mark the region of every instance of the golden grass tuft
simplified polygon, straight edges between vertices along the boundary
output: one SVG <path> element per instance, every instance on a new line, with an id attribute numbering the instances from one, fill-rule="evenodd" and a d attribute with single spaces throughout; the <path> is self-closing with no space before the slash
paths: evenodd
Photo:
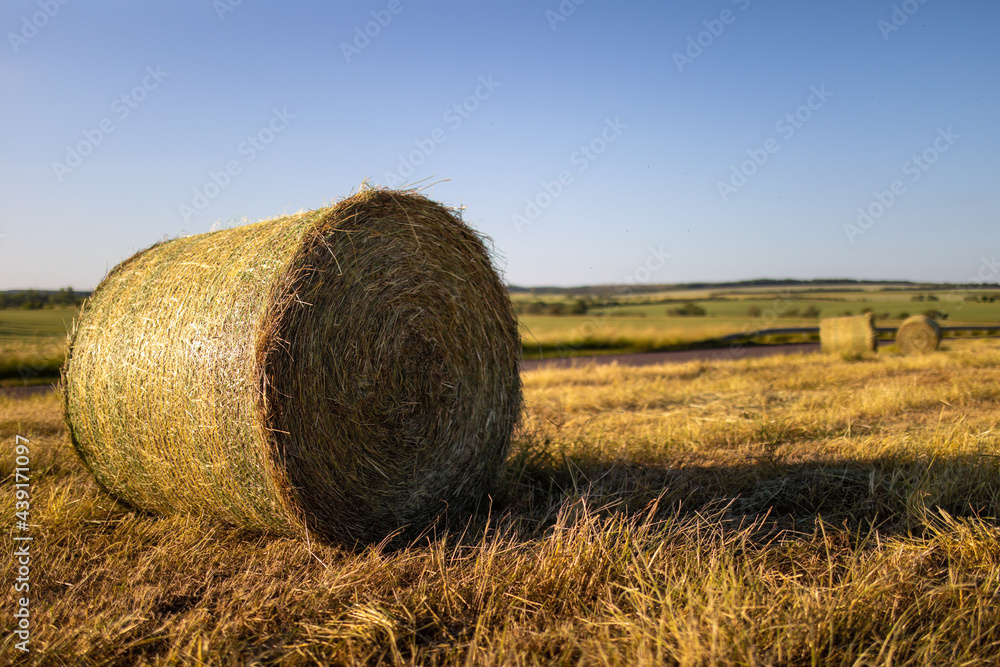
<path id="1" fill-rule="evenodd" d="M 824 353 L 838 354 L 849 357 L 855 357 L 875 352 L 877 348 L 876 335 L 873 316 L 870 312 L 857 316 L 840 317 L 823 319 L 820 323 L 820 334 L 821 348 Z"/>
<path id="2" fill-rule="evenodd" d="M 73 334 L 64 372 L 66 424 L 75 448 L 101 486 L 128 505 L 155 513 L 193 512 L 229 523 L 289 535 L 317 534 L 346 545 L 371 543 L 407 526 L 416 530 L 447 509 L 460 510 L 476 503 L 495 478 L 506 455 L 521 406 L 518 331 L 511 304 L 481 238 L 453 212 L 413 192 L 365 189 L 331 207 L 158 244 L 123 262 L 108 275 L 82 310 Z"/>
<path id="3" fill-rule="evenodd" d="M 897 346 L 904 355 L 926 354 L 938 350 L 942 337 L 942 332 L 936 321 L 924 315 L 920 314 L 906 319 L 897 330 L 895 341 Z"/>

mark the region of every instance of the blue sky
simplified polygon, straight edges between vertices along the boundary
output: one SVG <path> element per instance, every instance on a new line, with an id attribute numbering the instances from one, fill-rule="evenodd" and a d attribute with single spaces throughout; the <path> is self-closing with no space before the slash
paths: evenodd
<path id="1" fill-rule="evenodd" d="M 378 184 L 435 183 L 425 193 L 444 204 L 465 206 L 465 220 L 493 239 L 507 281 L 521 285 L 712 281 L 770 277 L 967 281 L 1000 253 L 998 166 L 1000 151 L 1000 4 L 990 0 L 767 2 L 760 0 L 612 3 L 605 0 L 437 2 L 386 0 L 334 3 L 213 0 L 159 2 L 10 0 L 0 7 L 0 119 L 0 288 L 93 288 L 116 262 L 163 238 L 319 207 L 350 193 L 366 178 Z"/>

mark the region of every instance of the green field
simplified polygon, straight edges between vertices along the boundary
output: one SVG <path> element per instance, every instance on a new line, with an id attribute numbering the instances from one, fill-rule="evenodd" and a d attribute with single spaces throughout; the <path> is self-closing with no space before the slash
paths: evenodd
<path id="1" fill-rule="evenodd" d="M 65 354 L 67 333 L 71 326 L 76 308 L 59 308 L 35 310 L 0 310 L 0 383 L 7 384 L 14 383 L 21 384 L 39 382 L 50 382 L 57 377 Z"/>
<path id="2" fill-rule="evenodd" d="M 762 315 L 785 319 L 792 309 L 802 312 L 812 307 L 820 311 L 822 318 L 856 313 L 868 308 L 877 314 L 887 314 L 894 319 L 935 309 L 947 314 L 949 320 L 968 322 L 1000 322 L 1000 295 L 995 290 L 931 291 L 868 290 L 840 291 L 793 290 L 727 291 L 693 290 L 689 292 L 674 292 L 628 296 L 615 299 L 616 303 L 608 309 L 610 317 L 666 317 L 667 310 L 690 301 L 705 308 L 707 317 L 735 318 L 743 322 L 752 318 L 747 315 L 751 307 L 760 308 Z M 549 303 L 574 301 L 563 296 L 544 294 L 517 294 L 512 298 L 516 305 L 536 301 Z M 977 299 L 998 297 L 996 301 L 989 303 L 966 301 L 966 296 Z M 922 301 L 913 301 L 914 297 L 923 297 Z"/>
<path id="3" fill-rule="evenodd" d="M 751 288 L 679 290 L 619 296 L 612 301 L 590 293 L 571 298 L 557 294 L 514 294 L 511 299 L 522 312 L 532 303 L 572 305 L 579 300 L 587 302 L 588 312 L 581 315 L 520 314 L 520 320 L 525 358 L 681 349 L 707 345 L 706 341 L 726 335 L 771 328 L 817 327 L 820 318 L 860 313 L 868 308 L 876 314 L 878 326 L 893 328 L 907 315 L 939 310 L 938 320 L 945 326 L 1000 325 L 1000 294 L 990 290 L 953 291 L 880 288 L 838 289 L 794 288 L 784 289 L 755 289 Z M 75 308 L 32 310 L 0 310 L 0 378 L 23 378 L 26 366 L 29 376 L 56 377 L 67 332 L 76 312 Z M 759 339 L 759 343 L 798 342 L 817 339 L 815 335 L 783 335 Z M 681 316 L 667 314 L 689 302 L 705 310 L 705 316 Z M 818 316 L 803 316 L 812 309 Z"/>
<path id="4" fill-rule="evenodd" d="M 17 341 L 36 340 L 40 338 L 65 338 L 76 312 L 76 308 L 59 308 L 57 309 L 25 310 L 0 310 L 0 343 L 13 340 Z"/>
<path id="5" fill-rule="evenodd" d="M 552 294 L 515 294 L 514 301 L 522 312 L 520 319 L 526 357 L 613 352 L 636 352 L 661 349 L 684 349 L 716 337 L 743 332 L 774 328 L 817 327 L 820 318 L 859 314 L 865 310 L 875 312 L 877 326 L 895 329 L 906 316 L 938 310 L 937 319 L 946 326 L 1000 325 L 1000 299 L 986 303 L 979 300 L 998 296 L 995 291 L 942 291 L 858 290 L 820 291 L 816 290 L 756 291 L 743 289 L 723 292 L 707 290 L 636 295 L 619 298 L 611 305 L 587 300 L 589 311 L 582 315 L 554 315 L 526 314 L 527 306 L 532 303 L 572 305 L 578 299 Z M 704 309 L 704 316 L 680 316 L 667 313 L 689 303 Z M 799 342 L 816 336 L 774 336 L 757 342 Z M 815 313 L 812 317 L 803 316 L 811 310 Z"/>

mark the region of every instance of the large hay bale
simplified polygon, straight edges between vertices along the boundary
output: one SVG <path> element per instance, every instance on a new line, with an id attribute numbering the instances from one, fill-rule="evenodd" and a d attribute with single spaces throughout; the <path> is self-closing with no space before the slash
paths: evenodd
<path id="1" fill-rule="evenodd" d="M 921 314 L 912 316 L 902 322 L 896 333 L 896 345 L 904 355 L 926 354 L 937 350 L 942 338 L 941 328 L 936 321 Z"/>
<path id="2" fill-rule="evenodd" d="M 157 513 L 196 512 L 232 523 L 285 534 L 318 533 L 343 544 L 371 543 L 404 526 L 420 527 L 447 509 L 461 509 L 480 499 L 504 461 L 521 406 L 519 334 L 510 301 L 481 239 L 453 212 L 414 193 L 367 189 L 329 208 L 158 244 L 131 257 L 112 270 L 83 308 L 73 334 L 64 374 L 64 409 L 71 437 L 80 456 L 106 491 L 134 507 Z"/>
<path id="3" fill-rule="evenodd" d="M 857 316 L 850 316 L 822 319 L 820 323 L 820 334 L 821 348 L 823 352 L 851 356 L 857 356 L 876 351 L 877 347 L 876 335 L 873 316 L 870 312 Z"/>

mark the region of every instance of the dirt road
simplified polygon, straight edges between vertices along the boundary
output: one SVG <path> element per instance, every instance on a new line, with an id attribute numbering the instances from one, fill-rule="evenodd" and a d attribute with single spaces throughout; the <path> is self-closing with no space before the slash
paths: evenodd
<path id="1" fill-rule="evenodd" d="M 544 366 L 571 367 L 593 363 L 600 364 L 617 363 L 621 365 L 638 366 L 667 363 L 682 363 L 703 360 L 731 360 L 779 355 L 819 353 L 820 347 L 819 343 L 748 346 L 729 348 L 631 354 L 619 354 L 534 360 L 523 360 L 521 370 L 528 371 Z"/>
<path id="2" fill-rule="evenodd" d="M 810 354 L 819 352 L 820 346 L 816 343 L 750 346 L 729 348 L 631 354 L 618 354 L 578 357 L 524 360 L 522 364 L 522 371 L 528 371 L 543 367 L 571 367 L 593 363 L 598 364 L 617 363 L 621 365 L 640 366 L 667 363 L 683 363 L 692 361 L 735 360 L 746 358 L 756 358 L 775 355 Z M 54 385 L 0 387 L 0 396 L 22 397 L 40 393 L 46 393 L 54 389 Z"/>

